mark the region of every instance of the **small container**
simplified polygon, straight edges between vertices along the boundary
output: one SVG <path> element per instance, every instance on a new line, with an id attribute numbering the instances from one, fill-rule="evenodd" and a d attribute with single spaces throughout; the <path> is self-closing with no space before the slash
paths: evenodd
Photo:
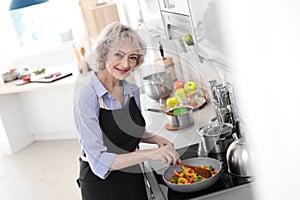
<path id="1" fill-rule="evenodd" d="M 155 100 L 159 101 L 159 99 L 168 97 L 170 94 L 172 90 L 173 86 L 172 80 L 169 72 L 159 72 L 146 76 L 147 77 L 143 77 L 143 84 L 145 92 L 149 97 Z"/>
<path id="2" fill-rule="evenodd" d="M 175 116 L 167 115 L 166 115 L 168 119 L 169 125 L 173 127 L 187 127 L 193 124 L 194 123 L 194 119 L 192 107 L 190 106 L 185 106 L 181 107 L 175 108 L 169 111 L 170 112 L 175 114 Z M 179 109 L 184 109 L 187 111 L 181 114 L 176 115 L 176 113 L 175 111 Z"/>
<path id="3" fill-rule="evenodd" d="M 234 140 L 233 136 L 232 135 L 232 131 L 233 127 L 232 124 L 226 123 L 219 124 L 214 121 L 211 121 L 211 125 L 198 129 L 198 132 L 201 136 L 203 140 L 204 148 L 207 154 L 208 153 L 219 153 L 226 152 L 229 146 Z"/>
<path id="4" fill-rule="evenodd" d="M 2 78 L 4 82 L 4 83 L 12 81 L 17 79 L 17 73 L 14 71 L 10 72 L 7 72 L 3 74 L 2 73 Z"/>

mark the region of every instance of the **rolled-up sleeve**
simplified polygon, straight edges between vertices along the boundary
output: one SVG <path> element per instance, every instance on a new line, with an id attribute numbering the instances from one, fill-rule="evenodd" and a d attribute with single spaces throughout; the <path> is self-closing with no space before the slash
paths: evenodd
<path id="1" fill-rule="evenodd" d="M 102 131 L 99 125 L 99 115 L 100 107 L 97 101 L 97 97 L 95 93 L 91 91 L 91 88 L 83 88 L 82 92 L 74 103 L 74 118 L 76 127 L 79 134 L 79 137 L 83 152 L 85 153 L 88 160 L 91 168 L 94 173 L 101 178 L 104 179 L 107 177 L 110 172 L 109 169 L 114 161 L 117 155 L 116 154 L 107 152 L 107 148 L 108 147 L 104 146 L 103 140 Z"/>

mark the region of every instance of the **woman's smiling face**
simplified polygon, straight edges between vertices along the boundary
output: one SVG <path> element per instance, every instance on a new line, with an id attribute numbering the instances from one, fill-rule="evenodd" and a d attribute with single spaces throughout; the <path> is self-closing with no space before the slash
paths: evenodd
<path id="1" fill-rule="evenodd" d="M 119 80 L 124 80 L 137 65 L 139 63 L 140 55 L 138 53 L 136 45 L 135 46 L 130 38 L 127 38 L 122 40 L 117 44 L 113 45 L 113 47 L 108 53 L 106 64 L 106 70 L 115 78 Z"/>

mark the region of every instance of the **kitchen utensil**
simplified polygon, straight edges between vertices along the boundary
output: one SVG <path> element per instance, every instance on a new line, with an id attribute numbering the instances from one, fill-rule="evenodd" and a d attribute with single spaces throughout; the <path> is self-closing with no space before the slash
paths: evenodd
<path id="1" fill-rule="evenodd" d="M 197 157 L 193 158 L 187 159 L 181 161 L 187 164 L 187 165 L 196 166 L 204 165 L 205 166 L 212 166 L 216 171 L 217 169 L 218 173 L 211 177 L 202 181 L 196 182 L 189 184 L 176 184 L 168 182 L 168 180 L 170 180 L 174 174 L 174 170 L 179 171 L 183 170 L 180 164 L 172 165 L 166 169 L 163 173 L 163 179 L 167 186 L 171 189 L 178 192 L 185 192 L 183 193 L 191 192 L 200 191 L 209 187 L 216 183 L 220 177 L 221 173 L 222 166 L 220 162 L 217 160 L 212 158 L 206 157 Z"/>
<path id="2" fill-rule="evenodd" d="M 163 60 L 165 59 L 164 56 L 164 50 L 162 45 L 160 41 L 159 44 L 159 49 L 161 56 Z"/>
<path id="3" fill-rule="evenodd" d="M 146 76 L 147 77 L 143 77 L 144 89 L 147 95 L 151 98 L 158 101 L 161 98 L 165 98 L 169 96 L 172 90 L 173 84 L 171 77 L 169 73 L 170 72 L 159 72 Z"/>
<path id="4" fill-rule="evenodd" d="M 178 127 L 187 127 L 193 124 L 194 123 L 193 108 L 189 106 L 185 106 L 177 108 L 176 108 L 169 110 L 169 112 L 174 113 L 175 110 L 178 109 L 185 109 L 187 112 L 183 114 L 173 116 L 169 115 L 167 115 L 168 123 L 171 125 L 169 126 Z"/>
<path id="5" fill-rule="evenodd" d="M 77 60 L 78 65 L 79 69 L 82 64 L 82 60 L 80 56 L 80 54 L 78 50 L 74 44 L 72 44 L 73 49 L 74 53 L 75 56 Z"/>
<path id="6" fill-rule="evenodd" d="M 200 175 L 205 178 L 208 178 L 212 176 L 211 172 L 209 170 L 202 168 L 199 166 L 192 166 L 182 162 L 177 163 L 181 165 L 181 166 L 188 167 L 194 170 L 195 172 L 196 173 Z"/>
<path id="7" fill-rule="evenodd" d="M 149 111 L 158 112 L 164 113 L 171 116 L 176 116 L 174 113 L 159 109 L 153 109 L 149 108 L 145 110 Z"/>
<path id="8" fill-rule="evenodd" d="M 34 80 L 30 81 L 32 82 L 37 83 L 50 83 L 61 79 L 72 75 L 72 72 L 57 72 L 52 74 L 51 74 L 41 78 Z"/>
<path id="9" fill-rule="evenodd" d="M 246 143 L 245 138 L 240 138 L 232 143 L 229 147 L 227 152 L 226 155 L 228 170 L 231 174 L 242 177 L 249 177 L 253 175 L 251 167 L 252 155 Z"/>
<path id="10" fill-rule="evenodd" d="M 205 151 L 208 153 L 217 153 L 226 152 L 229 146 L 234 140 L 232 133 L 233 125 L 228 123 L 223 123 L 219 124 L 217 121 L 211 120 L 209 125 L 200 129 L 198 129 L 198 133 L 201 135 Z"/>
<path id="11" fill-rule="evenodd" d="M 2 78 L 5 83 L 8 82 L 12 81 L 17 79 L 17 72 L 13 71 L 11 72 L 7 72 L 3 74 L 2 73 Z"/>
<path id="12" fill-rule="evenodd" d="M 85 57 L 85 48 L 83 47 L 81 47 L 80 51 L 83 58 Z"/>
<path id="13" fill-rule="evenodd" d="M 226 155 L 228 170 L 231 174 L 241 177 L 249 177 L 253 175 L 253 171 L 252 170 L 251 165 L 253 158 L 252 154 L 250 150 L 247 145 L 246 138 L 241 134 L 240 123 L 241 122 L 237 121 L 236 126 L 237 132 L 237 136 L 241 136 L 242 137 L 238 139 L 233 142 L 228 148 Z"/>
<path id="14" fill-rule="evenodd" d="M 188 126 L 174 127 L 172 126 L 168 123 L 165 124 L 165 129 L 171 131 L 175 131 L 179 130 L 184 129 L 190 126 L 189 124 Z"/>
<path id="15" fill-rule="evenodd" d="M 32 82 L 30 81 L 25 81 L 21 79 L 21 80 L 16 81 L 15 85 L 18 86 L 24 85 Z"/>

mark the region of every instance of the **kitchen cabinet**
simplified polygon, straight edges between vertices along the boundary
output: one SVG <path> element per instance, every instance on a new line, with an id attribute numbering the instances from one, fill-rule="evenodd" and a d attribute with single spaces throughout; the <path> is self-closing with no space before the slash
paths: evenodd
<path id="1" fill-rule="evenodd" d="M 97 38 L 100 33 L 107 24 L 114 22 L 119 22 L 120 20 L 118 11 L 117 6 L 115 3 L 106 3 L 98 4 L 98 0 L 80 0 L 81 9 L 83 14 L 87 29 L 90 41 L 90 45 L 94 44 L 94 42 Z"/>
<path id="2" fill-rule="evenodd" d="M 159 0 L 159 4 L 162 11 L 166 11 L 168 12 L 181 14 L 185 15 L 189 15 L 189 6 L 186 0 Z"/>
<path id="3" fill-rule="evenodd" d="M 167 38 L 170 40 L 179 40 L 189 34 L 193 36 L 194 43 L 193 47 L 198 54 L 201 61 L 208 60 L 214 63 L 219 63 L 215 67 L 221 66 L 220 70 L 229 70 L 227 61 L 228 53 L 225 44 L 228 43 L 223 35 L 223 29 L 226 22 L 222 20 L 222 14 L 219 8 L 219 2 L 216 0 L 167 0 L 158 0 L 162 19 Z"/>

